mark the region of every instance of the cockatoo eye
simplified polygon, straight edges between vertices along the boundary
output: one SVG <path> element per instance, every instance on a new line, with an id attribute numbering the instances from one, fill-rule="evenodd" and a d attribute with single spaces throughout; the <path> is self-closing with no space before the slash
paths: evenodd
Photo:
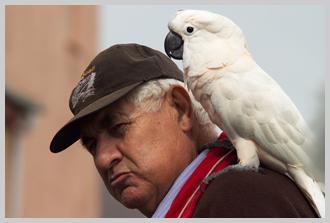
<path id="1" fill-rule="evenodd" d="M 186 27 L 186 29 L 187 33 L 191 34 L 192 32 L 193 34 L 194 28 L 191 26 L 190 26 Z"/>

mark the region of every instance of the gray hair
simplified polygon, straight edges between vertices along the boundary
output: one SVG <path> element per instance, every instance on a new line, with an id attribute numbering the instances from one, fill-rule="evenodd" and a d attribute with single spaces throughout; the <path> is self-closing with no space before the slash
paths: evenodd
<path id="1" fill-rule="evenodd" d="M 165 97 L 166 92 L 170 89 L 170 87 L 174 85 L 178 85 L 184 88 L 188 93 L 191 99 L 193 112 L 200 126 L 204 129 L 206 128 L 210 130 L 214 131 L 215 126 L 210 120 L 208 115 L 204 109 L 198 101 L 194 97 L 192 93 L 186 87 L 183 82 L 173 79 L 156 79 L 158 80 L 153 80 L 146 83 L 138 87 L 131 92 L 125 99 L 132 103 L 136 106 L 142 109 L 147 112 L 154 112 L 159 110 Z"/>

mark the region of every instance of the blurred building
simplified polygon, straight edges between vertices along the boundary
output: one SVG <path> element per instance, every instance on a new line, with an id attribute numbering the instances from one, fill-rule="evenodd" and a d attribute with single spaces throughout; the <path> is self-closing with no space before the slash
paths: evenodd
<path id="1" fill-rule="evenodd" d="M 72 88 L 80 78 L 80 74 L 96 53 L 97 41 L 97 16 L 98 10 L 96 6 L 5 6 L 5 41 L 6 121 L 5 125 L 6 155 L 6 198 L 5 217 L 100 217 L 102 210 L 100 199 L 101 182 L 90 156 L 77 144 L 60 154 L 52 154 L 49 150 L 49 144 L 54 134 L 72 116 L 68 108 L 68 101 Z"/>

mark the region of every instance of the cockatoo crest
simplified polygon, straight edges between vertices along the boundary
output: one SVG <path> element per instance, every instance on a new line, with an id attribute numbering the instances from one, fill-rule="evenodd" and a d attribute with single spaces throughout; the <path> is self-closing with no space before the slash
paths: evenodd
<path id="1" fill-rule="evenodd" d="M 205 72 L 205 69 L 220 68 L 232 63 L 233 63 L 242 52 L 248 53 L 246 41 L 242 31 L 238 26 L 229 19 L 223 16 L 213 13 L 195 10 L 185 10 L 183 11 L 178 11 L 174 19 L 169 22 L 168 26 L 170 30 L 180 35 L 184 42 L 183 59 L 183 66 L 185 70 L 189 70 L 189 75 L 191 76 L 198 75 Z M 196 51 L 198 50 L 198 54 L 192 52 Z M 203 54 L 203 57 L 198 56 Z M 215 59 L 216 56 L 219 59 Z"/>

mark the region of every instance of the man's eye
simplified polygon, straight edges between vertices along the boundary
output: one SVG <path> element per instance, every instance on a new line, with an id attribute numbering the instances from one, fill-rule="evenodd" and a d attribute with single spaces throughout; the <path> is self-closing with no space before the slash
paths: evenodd
<path id="1" fill-rule="evenodd" d="M 111 136 L 119 138 L 124 136 L 128 128 L 131 123 L 127 122 L 123 123 L 119 123 L 114 125 L 108 129 L 109 136 L 110 134 Z"/>
<path id="2" fill-rule="evenodd" d="M 83 137 L 85 138 L 82 138 L 82 143 L 85 148 L 93 155 L 95 154 L 96 146 L 96 139 L 87 137 Z"/>

